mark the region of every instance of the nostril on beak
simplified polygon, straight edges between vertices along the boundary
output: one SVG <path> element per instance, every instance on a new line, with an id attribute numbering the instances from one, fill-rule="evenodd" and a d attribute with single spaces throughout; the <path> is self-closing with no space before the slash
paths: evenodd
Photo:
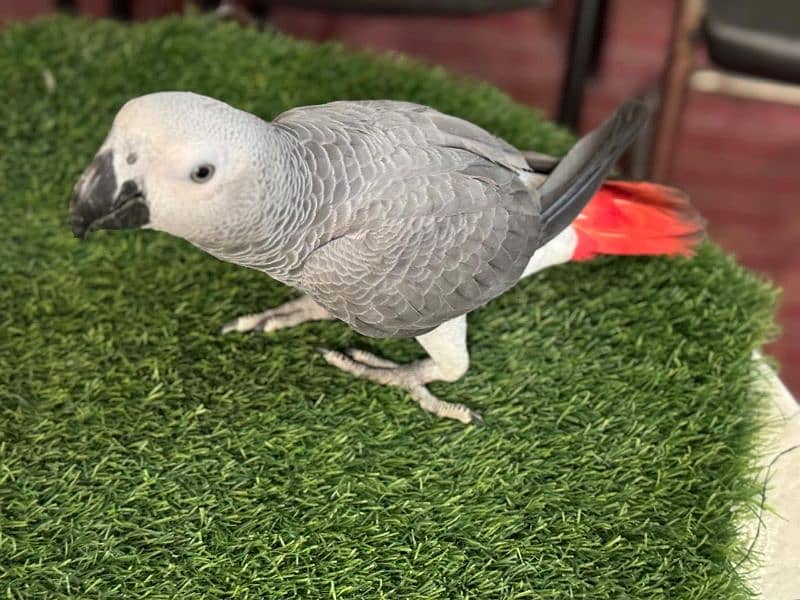
<path id="1" fill-rule="evenodd" d="M 71 228 L 76 237 L 84 239 L 90 231 L 101 229 L 127 229 L 141 227 L 149 223 L 149 211 L 143 190 L 135 180 L 130 179 L 123 182 L 118 189 L 116 174 L 113 167 L 113 151 L 107 150 L 97 155 L 75 186 L 70 202 Z"/>

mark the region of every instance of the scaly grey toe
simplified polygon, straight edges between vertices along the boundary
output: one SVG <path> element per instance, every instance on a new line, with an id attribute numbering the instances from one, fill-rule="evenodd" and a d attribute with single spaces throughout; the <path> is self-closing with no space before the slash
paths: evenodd
<path id="1" fill-rule="evenodd" d="M 466 424 L 473 423 L 480 423 L 484 420 L 479 414 L 462 404 L 447 402 L 439 399 L 427 389 L 424 374 L 430 366 L 429 361 L 425 360 L 405 365 L 401 365 L 378 357 L 370 353 L 355 349 L 348 349 L 346 353 L 320 348 L 320 352 L 328 363 L 357 377 L 369 380 L 375 383 L 400 387 L 408 391 L 421 408 L 440 417 L 456 420 Z"/>
<path id="2" fill-rule="evenodd" d="M 332 318 L 326 310 L 306 295 L 266 311 L 242 316 L 224 325 L 222 329 L 223 334 L 235 331 L 239 332 L 262 331 L 266 333 L 292 327 L 312 320 L 327 320 Z"/>

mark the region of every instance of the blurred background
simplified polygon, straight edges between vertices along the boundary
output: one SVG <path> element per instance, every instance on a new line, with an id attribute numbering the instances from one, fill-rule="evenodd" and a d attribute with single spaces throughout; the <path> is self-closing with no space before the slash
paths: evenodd
<path id="1" fill-rule="evenodd" d="M 783 331 L 779 340 L 767 349 L 782 362 L 781 377 L 797 395 L 800 391 L 800 85 L 800 2 L 796 0 L 445 0 L 306 0 L 285 1 L 245 0 L 234 2 L 167 0 L 0 0 L 0 25 L 60 11 L 100 18 L 142 20 L 187 10 L 214 10 L 223 17 L 258 26 L 271 26 L 298 37 L 315 40 L 340 40 L 349 47 L 400 52 L 495 84 L 521 103 L 541 108 L 547 116 L 580 133 L 594 127 L 624 99 L 642 93 L 658 108 L 651 131 L 639 142 L 628 163 L 629 174 L 675 184 L 687 190 L 710 223 L 711 236 L 743 264 L 767 275 L 784 289 L 778 319 Z"/>

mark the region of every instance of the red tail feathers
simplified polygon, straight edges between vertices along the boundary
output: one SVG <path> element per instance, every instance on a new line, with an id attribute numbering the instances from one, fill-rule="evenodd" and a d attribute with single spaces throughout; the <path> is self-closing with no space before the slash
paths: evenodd
<path id="1" fill-rule="evenodd" d="M 696 246 L 703 240 L 705 221 L 691 205 L 686 194 L 677 189 L 646 182 L 607 181 L 593 197 L 572 224 L 578 235 L 578 243 L 571 260 L 587 260 L 599 254 L 624 255 L 692 255 Z"/>

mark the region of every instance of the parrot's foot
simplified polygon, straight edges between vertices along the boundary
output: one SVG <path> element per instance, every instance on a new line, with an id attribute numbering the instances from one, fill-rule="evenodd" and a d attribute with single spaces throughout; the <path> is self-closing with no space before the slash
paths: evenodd
<path id="1" fill-rule="evenodd" d="M 333 318 L 324 308 L 306 295 L 295 300 L 287 302 L 275 308 L 259 313 L 244 315 L 224 325 L 222 329 L 223 334 L 233 331 L 244 332 L 258 330 L 266 333 L 295 326 L 308 321 L 317 320 L 328 320 Z"/>
<path id="2" fill-rule="evenodd" d="M 464 405 L 440 400 L 427 389 L 426 384 L 441 379 L 437 374 L 438 366 L 430 359 L 419 360 L 409 364 L 401 365 L 358 349 L 347 349 L 345 353 L 326 349 L 319 350 L 328 363 L 357 377 L 366 379 L 380 384 L 397 386 L 406 390 L 422 409 L 444 418 L 454 419 L 463 423 L 481 423 L 483 420 L 481 416 Z"/>

